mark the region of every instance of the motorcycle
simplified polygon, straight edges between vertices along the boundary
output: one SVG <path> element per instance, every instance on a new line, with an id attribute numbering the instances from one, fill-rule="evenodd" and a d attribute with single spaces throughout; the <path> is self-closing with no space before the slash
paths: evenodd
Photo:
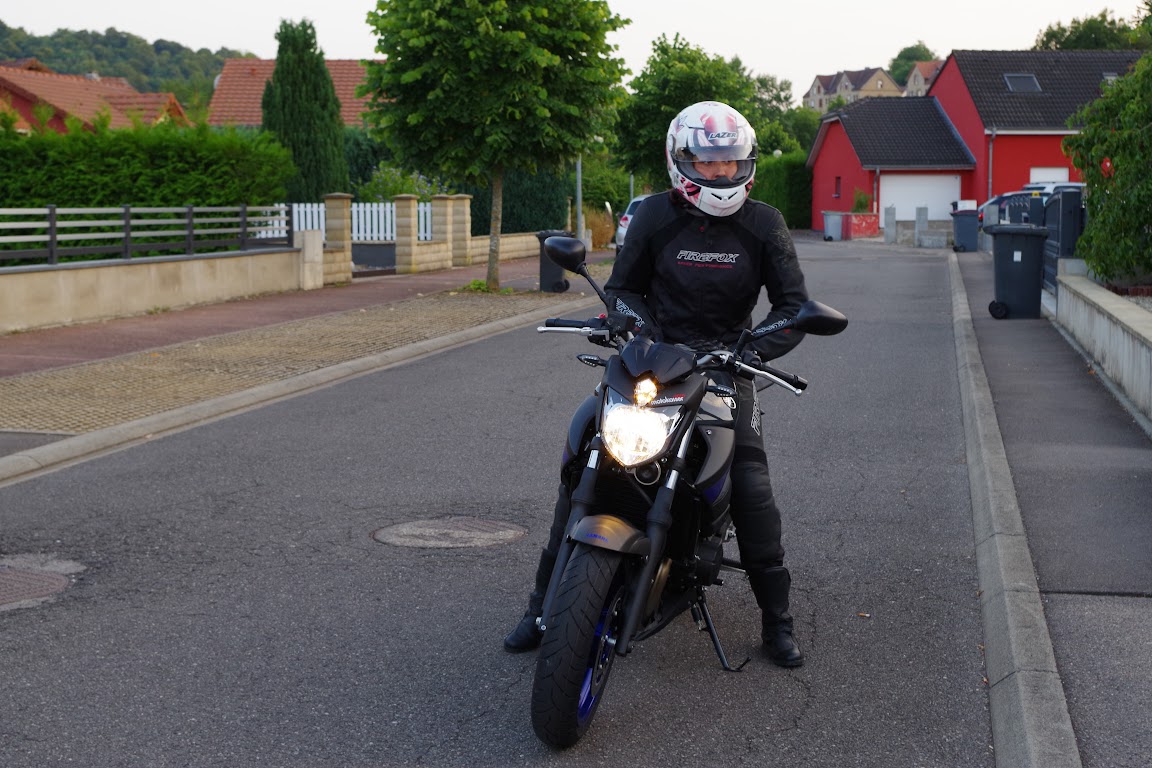
<path id="1" fill-rule="evenodd" d="M 655 635 L 685 610 L 708 635 L 724 670 L 739 671 L 749 659 L 734 667 L 726 656 L 706 600 L 707 588 L 722 584 L 722 571 L 744 573 L 739 561 L 725 557 L 724 546 L 734 535 L 729 509 L 737 400 L 735 376 L 756 377 L 800 395 L 808 385 L 803 378 L 767 365 L 742 362 L 742 353 L 754 334 L 746 329 L 734 346 L 701 351 L 635 334 L 634 319 L 612 312 L 589 320 L 549 319 L 537 331 L 576 334 L 615 351 L 606 359 L 596 354 L 579 354 L 578 361 L 604 370 L 601 382 L 575 413 L 567 436 L 562 474 L 570 495 L 570 515 L 537 624 L 543 634 L 533 681 L 531 711 L 533 730 L 542 741 L 558 749 L 572 746 L 586 733 L 599 707 L 616 657 L 628 655 L 636 643 Z M 807 301 L 796 316 L 757 331 L 760 336 L 792 329 L 815 335 L 835 335 L 848 325 L 843 314 L 816 301 Z M 583 242 L 555 235 L 545 240 L 545 251 L 556 264 L 585 278 L 610 311 L 611 302 L 587 270 Z"/>

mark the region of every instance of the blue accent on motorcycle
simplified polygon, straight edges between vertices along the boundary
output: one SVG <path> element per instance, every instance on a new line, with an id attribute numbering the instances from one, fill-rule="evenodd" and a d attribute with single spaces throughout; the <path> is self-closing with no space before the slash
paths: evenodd
<path id="1" fill-rule="evenodd" d="M 585 538 L 590 539 L 598 539 L 605 542 L 609 541 L 607 537 L 594 533 L 589 533 L 585 535 Z"/>

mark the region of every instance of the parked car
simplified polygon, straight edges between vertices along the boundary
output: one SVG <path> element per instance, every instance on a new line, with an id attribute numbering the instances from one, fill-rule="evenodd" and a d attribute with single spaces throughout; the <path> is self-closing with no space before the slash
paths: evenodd
<path id="1" fill-rule="evenodd" d="M 650 196 L 649 194 L 643 194 L 632 198 L 625 210 L 620 217 L 617 228 L 615 240 L 617 251 L 623 246 L 625 239 L 628 225 L 630 221 L 641 201 Z"/>
<path id="2" fill-rule="evenodd" d="M 1018 190 L 1011 192 L 1003 193 L 992 198 L 978 208 L 977 225 L 981 230 L 986 226 L 1009 221 L 1014 218 L 1018 221 L 1027 222 L 1029 218 L 1030 207 L 1033 191 Z M 1013 216 L 1012 211 L 1021 209 L 1021 215 Z"/>
<path id="3" fill-rule="evenodd" d="M 1045 200 L 1058 191 L 1069 189 L 1079 189 L 1082 193 L 1086 185 L 1082 182 L 1072 182 L 1065 181 L 1061 182 L 1034 182 L 1026 184 L 1022 187 L 1022 191 L 1040 191 L 1041 197 Z"/>

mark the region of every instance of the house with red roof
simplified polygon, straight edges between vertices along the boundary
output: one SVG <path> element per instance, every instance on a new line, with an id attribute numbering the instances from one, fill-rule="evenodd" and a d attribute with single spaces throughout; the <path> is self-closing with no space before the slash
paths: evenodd
<path id="1" fill-rule="evenodd" d="M 980 204 L 998 194 L 1019 189 L 1026 183 L 1040 181 L 1080 181 L 1080 175 L 1062 151 L 1062 139 L 1079 131 L 1068 123 L 1079 108 L 1099 97 L 1106 83 L 1127 73 L 1140 57 L 1141 51 L 1076 50 L 1072 51 L 955 51 L 945 60 L 924 97 L 859 101 L 825 115 L 806 163 L 813 173 L 812 227 L 823 228 L 822 211 L 851 211 L 855 189 L 871 196 L 873 212 L 881 213 L 894 206 L 898 221 L 914 220 L 916 207 L 928 207 L 930 221 L 948 221 L 953 201 L 970 200 Z"/>
<path id="2" fill-rule="evenodd" d="M 56 73 L 32 58 L 19 61 L 0 63 L 0 110 L 15 116 L 16 130 L 26 131 L 39 122 L 41 114 L 48 114 L 47 128 L 58 133 L 66 132 L 66 119 L 77 118 L 85 128 L 92 129 L 101 116 L 107 116 L 110 128 L 127 128 L 139 123 L 152 124 L 169 120 L 185 125 L 188 121 L 183 109 L 172 93 L 140 93 L 126 79 L 118 77 L 103 77 L 98 74 L 70 75 Z"/>
<path id="3" fill-rule="evenodd" d="M 272 77 L 276 62 L 274 59 L 237 58 L 225 60 L 221 74 L 217 77 L 213 95 L 209 105 L 209 124 L 216 126 L 238 126 L 259 127 L 262 123 L 262 101 L 265 85 Z M 363 126 L 362 113 L 368 109 L 369 97 L 356 97 L 356 90 L 366 79 L 364 64 L 358 60 L 326 60 L 325 63 L 331 76 L 337 97 L 341 106 L 341 116 L 345 125 L 356 127 Z"/>

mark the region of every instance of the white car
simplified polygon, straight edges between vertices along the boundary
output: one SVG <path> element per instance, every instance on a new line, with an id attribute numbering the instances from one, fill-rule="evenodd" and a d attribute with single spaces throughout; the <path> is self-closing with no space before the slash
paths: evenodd
<path id="1" fill-rule="evenodd" d="M 650 196 L 649 194 L 643 194 L 633 198 L 630 202 L 621 216 L 618 223 L 615 240 L 617 250 L 621 249 L 625 240 L 627 228 L 630 221 L 641 201 Z"/>

